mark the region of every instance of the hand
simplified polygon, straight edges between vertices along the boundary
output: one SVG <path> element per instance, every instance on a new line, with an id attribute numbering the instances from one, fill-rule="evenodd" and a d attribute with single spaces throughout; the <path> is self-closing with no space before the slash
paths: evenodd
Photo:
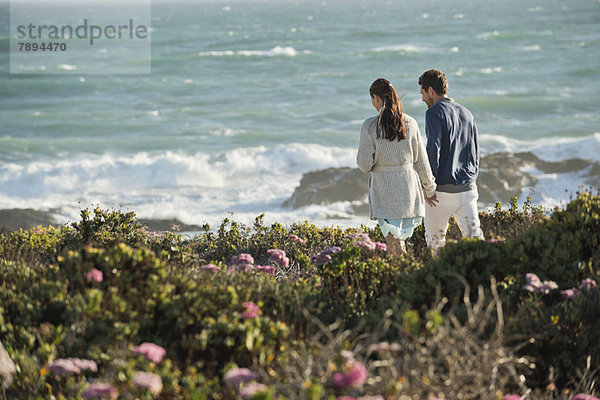
<path id="1" fill-rule="evenodd" d="M 429 197 L 425 196 L 425 200 L 427 204 L 431 207 L 436 207 L 437 203 L 439 203 L 439 201 L 437 198 L 437 194 L 432 195 L 434 196 Z"/>

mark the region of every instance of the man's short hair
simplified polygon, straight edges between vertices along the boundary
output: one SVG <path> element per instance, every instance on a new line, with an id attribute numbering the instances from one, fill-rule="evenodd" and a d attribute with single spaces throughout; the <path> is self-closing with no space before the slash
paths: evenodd
<path id="1" fill-rule="evenodd" d="M 419 78 L 418 82 L 421 87 L 426 91 L 427 91 L 429 87 L 432 87 L 436 94 L 440 96 L 447 95 L 448 93 L 449 85 L 446 76 L 442 71 L 435 69 L 431 69 L 424 72 Z"/>

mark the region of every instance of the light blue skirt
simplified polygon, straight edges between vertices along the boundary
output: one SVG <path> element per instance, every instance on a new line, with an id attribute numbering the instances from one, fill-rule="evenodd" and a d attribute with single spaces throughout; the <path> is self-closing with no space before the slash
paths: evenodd
<path id="1" fill-rule="evenodd" d="M 422 217 L 413 217 L 415 218 L 392 219 L 378 219 L 378 223 L 385 238 L 390 232 L 394 238 L 399 239 L 405 240 L 412 236 L 414 229 L 422 223 Z"/>

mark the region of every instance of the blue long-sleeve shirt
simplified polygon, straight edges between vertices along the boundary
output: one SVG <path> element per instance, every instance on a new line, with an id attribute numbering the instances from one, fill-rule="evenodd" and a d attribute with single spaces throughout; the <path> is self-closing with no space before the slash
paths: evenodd
<path id="1" fill-rule="evenodd" d="M 477 127 L 472 113 L 465 107 L 448 98 L 442 98 L 426 111 L 426 129 L 427 143 L 426 148 L 432 171 L 438 186 L 438 191 L 459 192 L 474 187 L 479 171 L 479 148 Z M 457 188 L 450 185 L 459 186 Z"/>

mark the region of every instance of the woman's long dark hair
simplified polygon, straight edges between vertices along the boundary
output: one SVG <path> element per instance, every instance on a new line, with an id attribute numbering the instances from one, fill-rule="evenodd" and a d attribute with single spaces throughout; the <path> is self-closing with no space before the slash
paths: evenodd
<path id="1" fill-rule="evenodd" d="M 377 138 L 385 138 L 391 141 L 406 139 L 406 133 L 402 109 L 402 105 L 398 98 L 395 90 L 390 82 L 382 77 L 373 82 L 369 90 L 371 96 L 378 95 L 383 102 L 382 108 L 380 111 L 377 127 Z"/>

